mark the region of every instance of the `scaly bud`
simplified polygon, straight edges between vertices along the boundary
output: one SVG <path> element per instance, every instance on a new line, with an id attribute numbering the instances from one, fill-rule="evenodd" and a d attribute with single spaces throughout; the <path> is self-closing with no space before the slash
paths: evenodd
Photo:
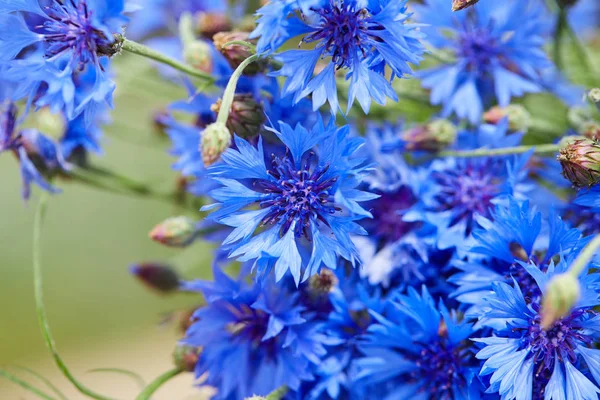
<path id="1" fill-rule="evenodd" d="M 153 290 L 163 293 L 170 293 L 176 291 L 180 285 L 180 278 L 173 268 L 166 265 L 155 263 L 143 263 L 141 264 L 134 265 L 130 268 L 130 272 L 140 280 L 144 285 Z"/>
<path id="2" fill-rule="evenodd" d="M 175 349 L 173 355 L 173 359 L 175 366 L 186 372 L 193 372 L 198 361 L 201 351 L 199 348 L 183 345 L 178 345 Z"/>
<path id="3" fill-rule="evenodd" d="M 541 327 L 545 330 L 551 327 L 559 319 L 569 314 L 571 310 L 580 297 L 580 285 L 577 277 L 570 273 L 566 272 L 554 276 L 547 285 L 542 303 L 541 314 Z"/>
<path id="4" fill-rule="evenodd" d="M 235 94 L 230 112 L 227 120 L 226 125 L 230 132 L 239 136 L 246 138 L 250 138 L 257 135 L 262 128 L 265 118 L 263 106 L 255 100 L 251 94 Z M 211 110 L 216 113 L 219 113 L 221 106 L 221 98 L 216 103 L 211 106 Z"/>
<path id="5" fill-rule="evenodd" d="M 588 187 L 597 184 L 600 180 L 600 145 L 589 139 L 577 139 L 566 144 L 559 152 L 558 159 L 562 166 L 563 176 L 567 179 L 576 187 Z"/>
<path id="6" fill-rule="evenodd" d="M 452 11 L 458 11 L 467 8 L 476 4 L 479 0 L 453 0 L 452 3 Z"/>
<path id="7" fill-rule="evenodd" d="M 205 72 L 210 73 L 212 69 L 212 64 L 211 51 L 210 46 L 206 43 L 200 40 L 197 40 L 184 43 L 183 52 L 183 56 L 185 61 L 192 66 L 197 69 Z"/>
<path id="8" fill-rule="evenodd" d="M 587 96 L 590 101 L 600 110 L 600 88 L 593 88 L 587 92 Z"/>
<path id="9" fill-rule="evenodd" d="M 254 53 L 250 48 L 239 44 L 232 44 L 225 46 L 228 43 L 234 41 L 243 41 L 255 44 L 256 42 L 249 39 L 249 32 L 232 31 L 234 32 L 221 32 L 214 35 L 213 40 L 215 48 L 224 55 L 232 69 L 236 69 L 240 64 Z M 249 75 L 254 75 L 264 70 L 265 65 L 265 61 L 259 60 L 247 66 L 244 70 L 244 74 Z"/>
<path id="10" fill-rule="evenodd" d="M 154 227 L 149 234 L 150 239 L 170 247 L 185 247 L 191 244 L 197 236 L 196 223 L 190 218 L 183 216 L 173 217 L 167 219 Z"/>
<path id="11" fill-rule="evenodd" d="M 402 139 L 405 143 L 405 149 L 413 151 L 416 150 L 430 151 L 434 152 L 446 148 L 456 140 L 457 133 L 457 129 L 449 120 L 439 119 L 431 122 L 425 125 L 415 127 L 402 132 Z"/>
<path id="12" fill-rule="evenodd" d="M 196 26 L 197 34 L 207 39 L 212 39 L 214 35 L 220 32 L 230 31 L 232 28 L 232 23 L 230 19 L 226 14 L 220 13 L 198 12 L 195 17 L 197 22 Z"/>
<path id="13" fill-rule="evenodd" d="M 587 138 L 597 142 L 600 141 L 600 125 L 598 122 L 592 121 L 588 121 L 583 124 L 580 128 L 580 133 Z"/>
<path id="14" fill-rule="evenodd" d="M 522 105 L 512 104 L 503 108 L 496 106 L 484 113 L 484 119 L 487 123 L 496 124 L 500 122 L 504 118 L 508 118 L 509 122 L 509 129 L 514 132 L 527 132 L 531 124 L 531 115 Z"/>
<path id="15" fill-rule="evenodd" d="M 231 144 L 232 140 L 232 136 L 226 125 L 224 123 L 216 122 L 207 126 L 202 133 L 201 146 L 201 150 L 203 161 L 205 166 L 209 166 L 218 160 L 220 156 Z"/>

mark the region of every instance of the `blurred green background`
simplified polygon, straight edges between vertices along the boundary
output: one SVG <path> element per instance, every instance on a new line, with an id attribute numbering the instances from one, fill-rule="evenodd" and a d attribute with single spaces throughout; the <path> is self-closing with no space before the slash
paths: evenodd
<path id="1" fill-rule="evenodd" d="M 179 336 L 176 327 L 159 325 L 165 314 L 199 300 L 191 295 L 161 297 L 143 287 L 129 273 L 129 265 L 139 261 L 171 261 L 185 277 L 209 277 L 210 247 L 197 245 L 183 251 L 172 251 L 152 242 L 148 237 L 149 230 L 157 223 L 169 216 L 191 212 L 164 201 L 112 194 L 75 183 L 57 182 L 64 192 L 51 197 L 43 233 L 43 259 L 45 299 L 50 322 L 59 350 L 77 377 L 100 392 L 131 400 L 138 389 L 131 379 L 112 373 L 88 373 L 93 368 L 124 368 L 139 372 L 147 381 L 172 367 L 170 354 Z M 21 186 L 18 165 L 12 157 L 5 155 L 0 158 L 0 176 L 3 191 L 0 212 L 0 304 L 0 366 L 34 383 L 36 379 L 13 366 L 26 366 L 48 377 L 74 399 L 84 398 L 72 389 L 53 365 L 42 339 L 34 310 L 31 260 L 32 226 L 39 190 L 27 204 L 20 199 Z M 166 153 L 170 141 L 160 137 L 151 123 L 153 113 L 173 100 L 186 96 L 178 86 L 160 81 L 146 60 L 124 55 L 116 59 L 117 87 L 113 124 L 106 129 L 103 144 L 105 155 L 92 158 L 92 163 L 125 174 L 163 193 L 175 189 L 177 174 L 169 168 L 174 160 Z M 172 399 L 187 398 L 186 393 L 195 393 L 189 375 L 167 386 L 156 398 Z M 0 400 L 36 398 L 6 380 L 0 379 Z"/>

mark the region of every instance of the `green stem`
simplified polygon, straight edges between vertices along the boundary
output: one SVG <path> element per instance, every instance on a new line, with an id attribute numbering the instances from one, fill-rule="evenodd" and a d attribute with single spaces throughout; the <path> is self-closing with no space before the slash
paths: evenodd
<path id="1" fill-rule="evenodd" d="M 43 192 L 41 196 L 35 216 L 34 224 L 33 243 L 33 266 L 34 294 L 36 307 L 36 311 L 38 319 L 46 345 L 50 351 L 55 363 L 66 378 L 83 394 L 91 398 L 98 400 L 112 400 L 111 398 L 98 394 L 84 386 L 74 377 L 57 351 L 56 347 L 49 325 L 43 297 L 43 284 L 41 254 L 41 233 L 49 195 L 47 192 Z"/>
<path id="2" fill-rule="evenodd" d="M 594 237 L 582 251 L 570 267 L 568 271 L 571 274 L 575 276 L 579 276 L 584 269 L 585 269 L 596 253 L 600 248 L 600 233 Z"/>
<path id="3" fill-rule="evenodd" d="M 233 40 L 235 41 L 230 41 L 225 43 L 220 47 L 225 48 L 232 45 L 239 45 L 245 47 L 250 50 L 254 53 L 256 53 L 256 46 L 253 44 L 245 41 L 239 40 Z"/>
<path id="4" fill-rule="evenodd" d="M 4 370 L 0 370 L 0 377 L 4 377 L 22 388 L 31 392 L 43 399 L 48 400 L 55 400 L 55 399 L 42 391 L 26 382 L 11 374 Z"/>
<path id="5" fill-rule="evenodd" d="M 535 154 L 550 154 L 558 152 L 561 148 L 561 144 L 543 144 L 541 145 L 530 145 L 532 146 L 525 145 L 513 147 L 494 149 L 482 149 L 459 151 L 448 150 L 435 153 L 435 157 L 448 157 L 467 158 L 487 156 L 499 156 L 515 154 L 521 154 L 533 149 Z"/>
<path id="6" fill-rule="evenodd" d="M 152 49 L 142 44 L 130 40 L 123 37 L 122 40 L 121 49 L 147 58 L 170 66 L 189 75 L 211 83 L 215 81 L 214 77 L 189 65 L 182 63 L 177 60 Z"/>
<path id="7" fill-rule="evenodd" d="M 255 54 L 246 59 L 236 68 L 231 77 L 227 85 L 224 93 L 222 99 L 221 105 L 217 119 L 216 123 L 219 123 L 225 125 L 227 121 L 233 101 L 235 94 L 237 83 L 245 68 L 253 62 L 259 58 L 259 55 Z"/>
<path id="8" fill-rule="evenodd" d="M 284 385 L 277 389 L 272 392 L 265 397 L 265 400 L 280 400 L 286 395 L 288 391 L 288 387 Z"/>
<path id="9" fill-rule="evenodd" d="M 149 400 L 154 393 L 164 384 L 171 379 L 183 372 L 182 368 L 175 368 L 166 372 L 158 377 L 142 390 L 142 391 L 136 398 L 136 400 Z"/>

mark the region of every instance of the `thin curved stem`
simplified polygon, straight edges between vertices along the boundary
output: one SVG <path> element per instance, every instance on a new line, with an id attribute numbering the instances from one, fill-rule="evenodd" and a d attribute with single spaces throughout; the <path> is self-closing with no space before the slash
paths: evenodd
<path id="1" fill-rule="evenodd" d="M 36 307 L 36 311 L 38 319 L 46 345 L 50 351 L 55 363 L 66 378 L 83 394 L 91 398 L 98 400 L 113 400 L 110 398 L 96 393 L 86 387 L 75 378 L 68 368 L 57 350 L 49 325 L 43 297 L 43 283 L 41 253 L 41 233 L 49 195 L 47 192 L 43 192 L 36 211 L 34 223 L 33 242 L 33 265 L 34 295 Z"/>
<path id="2" fill-rule="evenodd" d="M 448 157 L 467 158 L 487 156 L 499 156 L 525 153 L 533 149 L 535 154 L 550 154 L 558 152 L 561 148 L 561 144 L 544 144 L 542 145 L 525 145 L 512 147 L 493 149 L 485 149 L 487 148 L 472 150 L 460 150 L 458 151 L 448 150 L 435 153 L 435 157 Z"/>
<path id="3" fill-rule="evenodd" d="M 236 68 L 231 77 L 227 85 L 224 93 L 222 99 L 221 105 L 217 119 L 217 123 L 225 124 L 228 118 L 235 94 L 237 83 L 245 68 L 253 62 L 257 60 L 261 56 L 254 54 L 246 59 Z"/>
<path id="4" fill-rule="evenodd" d="M 578 277 L 592 259 L 596 253 L 600 248 L 600 234 L 597 234 L 588 244 L 582 251 L 572 264 L 569 269 L 569 273 L 570 273 Z"/>
<path id="5" fill-rule="evenodd" d="M 27 390 L 41 398 L 45 400 L 57 400 L 39 389 L 35 387 L 15 376 L 4 370 L 0 370 L 0 377 L 4 377 L 19 386 L 26 390 Z"/>
<path id="6" fill-rule="evenodd" d="M 142 390 L 142 391 L 136 398 L 136 400 L 149 400 L 151 397 L 160 387 L 173 378 L 184 371 L 180 368 L 175 368 L 164 373 L 158 377 Z"/>
<path id="7" fill-rule="evenodd" d="M 182 63 L 177 60 L 152 49 L 144 45 L 122 37 L 121 49 L 147 58 L 170 66 L 191 76 L 211 83 L 215 81 L 215 78 L 209 74 L 199 70 L 189 65 Z"/>

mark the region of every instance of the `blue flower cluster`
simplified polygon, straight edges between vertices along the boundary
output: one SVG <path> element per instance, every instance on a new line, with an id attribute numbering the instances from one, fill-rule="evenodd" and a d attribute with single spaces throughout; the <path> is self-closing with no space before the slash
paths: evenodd
<path id="1" fill-rule="evenodd" d="M 155 228 L 149 237 L 171 247 L 187 247 L 201 238 L 214 243 L 213 281 L 183 279 L 161 264 L 145 264 L 131 269 L 143 282 L 163 292 L 181 291 L 202 297 L 201 306 L 188 313 L 177 359 L 178 367 L 195 373 L 198 383 L 216 388 L 215 399 L 236 400 L 277 392 L 277 399 L 592 400 L 600 398 L 600 265 L 589 254 L 600 231 L 600 88 L 579 88 L 566 78 L 596 60 L 582 43 L 597 28 L 589 2 L 560 1 L 550 6 L 542 0 L 420 0 L 270 0 L 248 20 L 249 4 L 190 0 L 125 1 L 121 0 L 0 0 L 0 153 L 14 153 L 22 170 L 24 199 L 29 197 L 32 183 L 54 194 L 54 179 L 86 179 L 72 169 L 91 170 L 87 154 L 100 152 L 101 125 L 107 121 L 119 70 L 110 59 L 125 50 L 152 59 L 170 88 L 188 95 L 157 112 L 154 122 L 175 159 L 173 166 L 187 189 L 160 200 L 183 196 L 182 207 L 194 203 L 194 216 L 173 217 Z M 117 177 L 125 194 L 152 195 L 153 188 L 132 184 L 129 178 L 101 170 L 104 178 Z M 563 68 L 568 54 L 561 46 L 569 39 L 579 57 L 575 66 Z M 580 83 L 596 82 L 592 67 L 573 80 Z M 591 10 L 589 20 L 575 22 L 581 10 Z M 103 181 L 91 182 L 104 189 L 113 189 Z"/>

